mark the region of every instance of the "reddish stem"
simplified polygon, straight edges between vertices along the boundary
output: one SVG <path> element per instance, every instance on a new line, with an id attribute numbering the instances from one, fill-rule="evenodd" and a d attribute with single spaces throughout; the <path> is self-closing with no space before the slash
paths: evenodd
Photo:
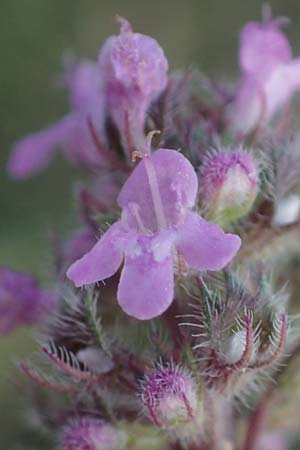
<path id="1" fill-rule="evenodd" d="M 153 422 L 157 427 L 162 428 L 163 428 L 163 425 L 158 419 L 149 401 L 147 401 L 147 407 L 151 418 Z"/>
<path id="2" fill-rule="evenodd" d="M 81 381 L 83 381 L 95 383 L 99 381 L 100 377 L 91 373 L 87 371 L 83 371 L 75 368 L 61 360 L 58 356 L 52 353 L 47 347 L 43 347 L 42 349 L 52 362 L 58 366 L 64 373 Z"/>
<path id="3" fill-rule="evenodd" d="M 273 383 L 267 390 L 264 395 L 258 407 L 254 412 L 250 418 L 250 424 L 247 433 L 243 448 L 243 450 L 254 450 L 259 436 L 264 426 L 270 403 L 273 401 L 273 395 L 276 385 Z"/>
<path id="4" fill-rule="evenodd" d="M 175 299 L 172 304 L 164 314 L 163 318 L 168 328 L 173 344 L 174 349 L 173 352 L 173 359 L 175 363 L 180 362 L 181 352 L 184 342 L 184 338 L 180 332 L 179 321 L 178 317 L 179 313 L 176 303 Z"/>
<path id="5" fill-rule="evenodd" d="M 276 350 L 268 357 L 259 360 L 249 367 L 253 369 L 257 369 L 265 367 L 270 365 L 274 363 L 281 355 L 284 348 L 286 342 L 287 332 L 287 320 L 286 315 L 284 312 L 281 316 L 281 325 L 280 336 L 278 344 Z"/>
<path id="6" fill-rule="evenodd" d="M 182 394 L 182 398 L 184 403 L 187 410 L 188 415 L 191 420 L 194 416 L 194 412 L 185 394 Z"/>
<path id="7" fill-rule="evenodd" d="M 66 393 L 76 392 L 80 390 L 80 388 L 74 385 L 70 384 L 64 384 L 51 382 L 47 380 L 32 370 L 26 365 L 23 362 L 20 366 L 20 369 L 33 381 L 41 386 L 58 391 L 59 392 L 68 392 Z"/>

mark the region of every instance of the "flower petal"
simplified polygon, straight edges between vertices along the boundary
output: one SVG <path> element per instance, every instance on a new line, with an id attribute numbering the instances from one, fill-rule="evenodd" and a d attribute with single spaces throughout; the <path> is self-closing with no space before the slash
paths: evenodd
<path id="1" fill-rule="evenodd" d="M 239 57 L 241 68 L 245 74 L 252 75 L 261 80 L 267 76 L 279 65 L 286 63 L 292 59 L 291 47 L 286 37 L 275 22 L 262 24 L 257 22 L 249 22 L 243 29 L 241 33 Z"/>
<path id="2" fill-rule="evenodd" d="M 106 279 L 113 275 L 118 269 L 121 264 L 123 257 L 123 247 L 126 237 L 120 222 L 115 222 L 92 249 L 80 259 L 70 266 L 67 272 L 67 277 L 74 282 L 76 287 L 78 287 Z"/>
<path id="3" fill-rule="evenodd" d="M 80 112 L 90 109 L 91 105 L 97 103 L 97 97 L 99 94 L 100 77 L 98 65 L 96 62 L 84 59 L 74 66 L 66 69 L 65 76 L 65 80 L 69 90 L 69 97 L 72 110 Z"/>
<path id="4" fill-rule="evenodd" d="M 10 175 L 16 178 L 26 178 L 44 169 L 49 163 L 53 157 L 57 149 L 56 146 L 63 142 L 73 129 L 76 124 L 75 116 L 70 115 L 48 128 L 36 133 L 34 133 L 18 141 L 15 145 L 9 159 L 7 168 Z"/>
<path id="5" fill-rule="evenodd" d="M 175 226 L 182 221 L 187 209 L 193 207 L 196 198 L 198 186 L 197 176 L 193 167 L 187 158 L 175 150 L 163 149 L 158 149 L 150 157 L 155 171 L 162 203 L 166 220 L 169 226 Z M 124 185 L 118 197 L 118 202 L 121 207 L 125 208 L 132 203 L 138 205 L 139 214 L 143 223 L 146 228 L 152 231 L 157 231 L 157 221 L 154 208 L 152 194 L 150 189 L 148 176 L 145 167 L 144 161 L 141 161 L 132 173 Z"/>
<path id="6" fill-rule="evenodd" d="M 230 124 L 233 130 L 242 136 L 246 135 L 261 125 L 262 122 L 265 122 L 267 113 L 266 95 L 264 91 L 264 86 L 260 83 L 252 76 L 245 75 L 241 80 L 235 98 L 228 111 Z"/>
<path id="7" fill-rule="evenodd" d="M 180 229 L 178 233 L 177 249 L 182 255 L 188 264 L 192 267 L 199 270 L 219 270 L 226 266 L 232 259 L 240 248 L 241 242 L 240 238 L 236 235 L 232 234 L 226 234 L 221 228 L 214 224 L 208 222 L 203 219 L 196 213 L 190 213 L 185 223 Z"/>
<path id="8" fill-rule="evenodd" d="M 267 119 L 270 119 L 275 112 L 287 102 L 295 91 L 300 89 L 300 58 L 297 58 L 286 64 L 280 66 L 272 72 L 272 74 L 266 82 L 264 87 L 265 91 L 267 111 Z"/>
<path id="9" fill-rule="evenodd" d="M 118 301 L 123 310 L 128 314 L 138 319 L 143 320 L 151 319 L 160 315 L 168 308 L 173 299 L 174 286 L 173 263 L 173 259 L 171 253 L 171 241 L 163 237 L 159 238 L 140 237 L 136 242 L 133 251 L 126 255 L 125 260 L 125 265 L 121 275 L 118 291 Z"/>

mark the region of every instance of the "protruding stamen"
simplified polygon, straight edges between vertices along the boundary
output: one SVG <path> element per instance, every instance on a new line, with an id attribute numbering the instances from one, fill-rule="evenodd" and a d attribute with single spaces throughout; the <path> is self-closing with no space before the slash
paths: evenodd
<path id="1" fill-rule="evenodd" d="M 151 154 L 151 150 L 152 144 L 153 136 L 157 134 L 160 134 L 160 131 L 158 130 L 151 130 L 147 135 L 145 145 L 144 153 L 145 155 L 149 155 Z"/>

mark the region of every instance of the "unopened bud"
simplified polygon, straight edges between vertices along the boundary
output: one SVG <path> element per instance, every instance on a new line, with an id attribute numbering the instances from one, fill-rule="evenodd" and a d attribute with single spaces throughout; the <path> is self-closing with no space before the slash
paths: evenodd
<path id="1" fill-rule="evenodd" d="M 201 195 L 203 200 L 206 205 L 211 219 L 223 225 L 227 224 L 247 214 L 253 205 L 257 194 L 258 182 L 258 170 L 256 162 L 250 154 L 244 151 L 219 151 L 208 156 L 205 160 L 201 169 L 200 176 Z"/>
<path id="2" fill-rule="evenodd" d="M 172 429 L 185 424 L 193 420 L 196 413 L 198 403 L 197 394 L 197 388 L 193 379 L 190 373 L 181 367 L 169 363 L 168 365 L 159 367 L 145 379 L 142 385 L 142 400 L 146 410 L 152 421 L 160 428 Z"/>
<path id="3" fill-rule="evenodd" d="M 123 450 L 125 447 L 127 439 L 126 434 L 107 423 L 99 419 L 91 417 L 80 417 L 82 418 L 77 418 L 71 421 L 64 429 L 61 436 L 61 444 L 62 450 Z"/>

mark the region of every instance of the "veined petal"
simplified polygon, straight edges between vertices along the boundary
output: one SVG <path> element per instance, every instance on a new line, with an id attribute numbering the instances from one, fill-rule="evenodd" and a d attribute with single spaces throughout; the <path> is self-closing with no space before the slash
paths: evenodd
<path id="1" fill-rule="evenodd" d="M 172 238 L 159 235 L 155 237 L 139 237 L 135 243 L 126 254 L 124 268 L 121 275 L 118 291 L 118 301 L 123 310 L 128 314 L 140 320 L 149 320 L 162 314 L 169 306 L 173 299 L 174 286 L 173 265 L 173 260 L 171 252 Z"/>
<path id="2" fill-rule="evenodd" d="M 233 258 L 239 249 L 241 244 L 241 240 L 237 235 L 231 234 L 227 234 L 218 226 L 208 222 L 203 219 L 196 213 L 190 213 L 187 217 L 186 221 L 179 231 L 178 235 L 178 239 L 176 247 L 179 252 L 184 258 L 187 263 L 193 268 L 199 270 L 219 270 L 225 267 Z"/>
<path id="3" fill-rule="evenodd" d="M 109 228 L 90 252 L 89 252 L 80 259 L 70 266 L 67 272 L 67 277 L 74 282 L 75 286 L 78 287 L 100 281 L 110 277 L 116 272 L 121 264 L 123 257 L 123 250 L 126 240 L 126 233 L 123 229 L 119 220 Z"/>
<path id="4" fill-rule="evenodd" d="M 168 225 L 172 227 L 177 225 L 182 222 L 185 216 L 187 208 L 193 207 L 195 202 L 198 186 L 197 176 L 193 167 L 187 158 L 175 150 L 163 149 L 158 149 L 150 157 L 156 175 L 159 192 L 164 210 L 165 217 Z M 157 221 L 155 211 L 153 198 L 146 169 L 144 159 L 137 166 L 124 185 L 118 197 L 118 203 L 123 209 L 132 203 L 138 204 L 139 213 L 144 226 L 151 231 L 157 231 Z"/>
<path id="5" fill-rule="evenodd" d="M 13 149 L 8 162 L 8 171 L 10 175 L 16 178 L 26 178 L 44 169 L 49 163 L 55 154 L 58 145 L 64 142 L 76 125 L 76 116 L 72 115 L 69 115 L 56 123 L 52 126 L 39 132 L 31 134 L 20 140 L 16 143 Z"/>

